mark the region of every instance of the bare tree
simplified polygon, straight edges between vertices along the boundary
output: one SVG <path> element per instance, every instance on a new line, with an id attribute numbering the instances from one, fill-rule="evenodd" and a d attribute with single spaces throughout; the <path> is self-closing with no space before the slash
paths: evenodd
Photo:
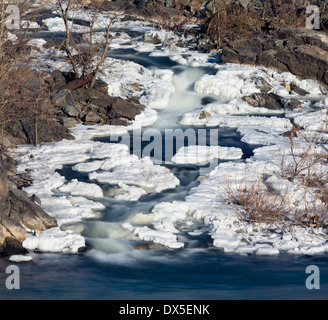
<path id="1" fill-rule="evenodd" d="M 91 73 L 92 73 L 90 84 L 91 88 L 94 86 L 97 76 L 106 58 L 113 37 L 111 33 L 111 27 L 118 15 L 111 16 L 102 16 L 105 25 L 99 26 L 98 18 L 102 7 L 106 1 L 104 0 L 85 1 L 67 0 L 69 1 L 57 0 L 52 6 L 55 12 L 60 16 L 64 23 L 65 27 L 65 39 L 63 45 L 65 52 L 74 72 L 75 78 L 84 77 Z M 87 5 L 87 11 L 89 14 L 89 21 L 90 25 L 82 35 L 82 39 L 76 40 L 77 37 L 74 37 L 74 12 Z M 102 42 L 99 42 L 94 39 L 95 32 L 97 28 L 105 29 L 105 34 Z"/>

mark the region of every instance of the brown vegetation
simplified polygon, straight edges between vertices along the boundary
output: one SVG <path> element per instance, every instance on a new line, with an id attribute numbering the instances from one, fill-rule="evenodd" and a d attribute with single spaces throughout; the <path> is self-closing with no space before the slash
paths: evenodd
<path id="1" fill-rule="evenodd" d="M 240 186 L 235 186 L 234 184 L 228 183 L 224 186 L 228 197 L 229 202 L 233 207 L 238 217 L 243 221 L 250 223 L 264 223 L 281 225 L 285 222 L 286 218 L 290 213 L 290 200 L 287 192 L 283 195 L 276 193 L 264 184 L 263 177 L 259 177 L 258 180 L 250 183 L 244 183 Z"/>

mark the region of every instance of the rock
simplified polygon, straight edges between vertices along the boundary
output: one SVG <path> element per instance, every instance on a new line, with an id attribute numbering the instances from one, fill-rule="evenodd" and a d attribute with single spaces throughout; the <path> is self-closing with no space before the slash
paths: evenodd
<path id="1" fill-rule="evenodd" d="M 65 89 L 66 90 L 62 90 L 54 94 L 52 98 L 52 102 L 55 106 L 60 107 L 62 108 L 67 106 L 68 105 L 75 105 L 75 100 L 73 96 L 72 91 Z"/>
<path id="2" fill-rule="evenodd" d="M 78 125 L 78 121 L 73 118 L 62 117 L 61 120 L 61 124 L 67 129 L 68 129 L 72 128 L 76 126 L 77 123 Z"/>
<path id="3" fill-rule="evenodd" d="M 242 98 L 244 101 L 248 103 L 254 107 L 263 107 L 272 110 L 284 109 L 283 98 L 273 93 L 256 93 L 250 96 L 246 96 Z"/>
<path id="4" fill-rule="evenodd" d="M 72 91 L 63 90 L 55 94 L 52 100 L 57 106 L 61 106 L 64 116 L 62 116 L 61 123 L 63 126 L 65 116 L 73 117 L 80 120 L 87 125 L 96 124 L 109 124 L 116 125 L 116 123 L 127 125 L 127 121 L 132 120 L 144 110 L 144 106 L 140 104 L 138 100 L 134 99 L 126 99 L 112 97 L 107 94 L 107 84 L 97 80 L 94 88 L 86 88 L 82 87 Z M 73 126 L 76 124 L 69 122 L 65 122 L 65 127 Z"/>
<path id="5" fill-rule="evenodd" d="M 146 33 L 144 36 L 144 40 L 142 40 L 146 43 L 148 43 L 152 44 L 157 45 L 162 43 L 162 41 L 158 34 L 154 33 Z"/>
<path id="6" fill-rule="evenodd" d="M 259 107 L 260 105 L 258 101 L 250 96 L 247 96 L 243 97 L 243 100 L 249 104 L 250 105 L 254 107 Z"/>
<path id="7" fill-rule="evenodd" d="M 33 194 L 30 198 L 31 201 L 36 203 L 41 206 L 41 201 L 39 197 L 37 195 Z"/>
<path id="8" fill-rule="evenodd" d="M 302 108 L 302 103 L 298 99 L 292 98 L 293 99 L 289 99 L 285 100 L 284 105 L 284 109 L 289 110 L 293 110 L 298 108 Z"/>
<path id="9" fill-rule="evenodd" d="M 281 62 L 276 59 L 277 51 L 278 50 L 271 49 L 270 50 L 266 50 L 260 53 L 257 58 L 256 65 L 261 66 L 263 66 L 271 69 L 276 70 L 279 72 L 289 72 L 289 70 L 287 66 Z"/>
<path id="10" fill-rule="evenodd" d="M 202 111 L 199 116 L 199 118 L 200 120 L 208 117 L 211 117 L 211 114 L 209 112 L 203 111 Z"/>
<path id="11" fill-rule="evenodd" d="M 20 224 L 38 233 L 44 231 L 49 228 L 57 226 L 57 222 L 54 218 L 49 216 L 40 206 L 30 199 L 24 191 L 18 190 L 9 190 L 9 196 L 11 204 L 11 210 L 10 217 L 15 220 L 20 222 Z"/>
<path id="12" fill-rule="evenodd" d="M 11 218 L 12 217 L 3 217 L 1 221 L 1 225 L 9 232 L 9 234 L 20 242 L 21 242 L 25 239 L 26 235 L 26 231 L 25 229 L 19 221 L 19 220 Z"/>
<path id="13" fill-rule="evenodd" d="M 60 141 L 64 139 L 73 140 L 74 138 L 70 133 L 67 128 L 63 127 L 59 122 L 41 121 L 37 121 L 37 139 L 38 143 L 45 142 L 53 142 Z M 22 127 L 24 132 L 26 136 L 26 142 L 30 144 L 34 144 L 36 140 L 35 124 L 34 121 L 21 121 Z"/>
<path id="14" fill-rule="evenodd" d="M 111 110 L 112 110 L 121 117 L 125 118 L 129 120 L 134 120 L 136 116 L 140 114 L 144 109 L 144 106 L 131 103 L 127 100 L 125 100 L 121 98 L 113 98 L 113 101 L 111 106 Z"/>
<path id="15" fill-rule="evenodd" d="M 92 112 L 89 112 L 84 115 L 82 120 L 87 124 L 99 124 L 103 122 L 102 117 L 98 114 L 96 112 L 90 111 Z"/>
<path id="16" fill-rule="evenodd" d="M 22 243 L 13 237 L 6 237 L 2 246 L 2 255 L 10 255 L 25 254 L 28 252 L 22 245 Z"/>
<path id="17" fill-rule="evenodd" d="M 41 202 L 39 198 L 33 194 L 30 198 L 26 192 L 12 186 L 13 182 L 8 183 L 5 169 L 0 160 L 0 243 L 0 254 L 2 255 L 21 254 L 27 252 L 22 246 L 22 242 L 26 239 L 27 228 L 36 232 L 39 233 L 49 228 L 58 226 L 56 220 L 48 215 L 40 206 Z M 22 179 L 28 181 L 32 180 L 29 176 L 28 178 L 27 172 L 21 174 Z M 10 163 L 10 157 L 7 157 L 7 158 Z M 1 152 L 0 157 L 1 159 L 2 153 Z M 14 180 L 13 176 L 10 177 Z"/>
<path id="18" fill-rule="evenodd" d="M 67 99 L 67 96 L 71 95 L 71 91 L 66 89 L 64 90 L 62 90 L 54 94 L 52 98 L 52 103 L 57 106 L 59 107 L 63 107 L 67 106 L 68 103 L 66 99 Z"/>
<path id="19" fill-rule="evenodd" d="M 2 143 L 2 146 L 8 149 L 12 147 L 12 144 L 8 137 L 3 137 L 2 140 L 1 145 Z"/>
<path id="20" fill-rule="evenodd" d="M 222 61 L 226 63 L 235 63 L 262 66 L 273 69 L 279 72 L 290 72 L 303 79 L 312 79 L 328 85 L 328 42 L 323 39 L 326 39 L 324 32 L 305 29 L 287 28 L 281 28 L 277 33 L 262 39 L 255 37 L 243 40 L 233 41 L 226 45 L 222 49 Z"/>
<path id="21" fill-rule="evenodd" d="M 289 91 L 293 91 L 298 94 L 302 96 L 307 96 L 305 95 L 309 94 L 309 92 L 305 90 L 300 88 L 293 84 L 291 84 L 290 87 L 291 90 Z"/>
<path id="22" fill-rule="evenodd" d="M 114 119 L 110 120 L 110 125 L 119 126 L 128 126 L 129 123 L 128 122 L 126 119 Z"/>
<path id="23" fill-rule="evenodd" d="M 99 79 L 97 79 L 94 85 L 94 89 L 102 92 L 107 94 L 108 90 L 108 84 L 105 82 Z"/>
<path id="24" fill-rule="evenodd" d="M 272 90 L 272 88 L 270 84 L 263 78 L 261 77 L 257 77 L 259 78 L 255 78 L 254 80 L 256 84 L 256 87 L 263 93 L 267 93 Z"/>
<path id="25" fill-rule="evenodd" d="M 79 110 L 73 105 L 64 105 L 66 106 L 62 107 L 62 111 L 67 115 L 71 117 L 78 117 L 79 115 Z"/>

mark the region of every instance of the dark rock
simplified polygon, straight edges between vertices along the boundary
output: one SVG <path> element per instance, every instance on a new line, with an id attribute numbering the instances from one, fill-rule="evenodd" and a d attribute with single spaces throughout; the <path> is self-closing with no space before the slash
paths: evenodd
<path id="1" fill-rule="evenodd" d="M 102 117 L 98 114 L 92 111 L 85 114 L 82 120 L 87 124 L 99 124 L 103 122 Z"/>
<path id="2" fill-rule="evenodd" d="M 126 119 L 114 119 L 110 120 L 110 125 L 119 126 L 128 126 L 129 123 L 128 122 Z"/>
<path id="3" fill-rule="evenodd" d="M 58 70 L 56 70 L 52 72 L 49 77 L 46 81 L 48 84 L 52 92 L 57 92 L 60 88 L 66 84 L 66 80 L 62 73 Z"/>
<path id="4" fill-rule="evenodd" d="M 67 128 L 63 127 L 59 122 L 39 121 L 37 123 L 37 139 L 38 143 L 45 142 L 53 142 L 60 141 L 64 139 L 73 140 L 74 138 L 70 133 Z M 27 143 L 34 144 L 36 140 L 35 123 L 34 121 L 21 121 L 22 127 L 25 134 Z"/>
<path id="5" fill-rule="evenodd" d="M 144 109 L 144 106 L 131 103 L 129 101 L 119 98 L 113 98 L 113 101 L 111 105 L 111 109 L 117 114 L 121 117 L 125 118 L 129 120 L 134 120 L 136 116 L 140 114 Z"/>
<path id="6" fill-rule="evenodd" d="M 47 214 L 40 206 L 30 199 L 24 191 L 18 190 L 9 190 L 9 196 L 11 204 L 11 210 L 10 217 L 26 227 L 39 233 L 49 228 L 58 226 L 55 219 Z"/>
<path id="7" fill-rule="evenodd" d="M 288 72 L 289 70 L 287 66 L 281 62 L 276 59 L 277 51 L 277 50 L 270 49 L 265 51 L 261 52 L 257 58 L 257 60 L 256 64 L 259 66 L 263 66 L 281 72 Z"/>
<path id="8" fill-rule="evenodd" d="M 272 88 L 270 84 L 263 78 L 261 77 L 259 77 L 252 80 L 255 82 L 257 88 L 263 93 L 268 93 L 271 89 L 272 91 Z"/>
<path id="9" fill-rule="evenodd" d="M 324 33 L 312 30 L 305 29 L 285 28 L 281 28 L 276 34 L 262 39 L 255 37 L 243 40 L 233 41 L 226 45 L 222 50 L 222 61 L 226 63 L 236 63 L 263 66 L 282 72 L 290 72 L 298 76 L 303 79 L 311 79 L 316 80 L 324 84 L 328 85 L 328 43 L 322 39 L 326 37 Z M 302 96 L 306 93 L 302 91 Z"/>
<path id="10" fill-rule="evenodd" d="M 68 105 L 73 105 L 74 103 L 74 99 L 70 90 L 66 89 L 64 89 L 54 94 L 52 99 L 52 103 L 56 106 L 61 107 L 65 107 Z"/>
<path id="11" fill-rule="evenodd" d="M 76 126 L 77 123 L 78 125 L 78 121 L 73 118 L 62 117 L 60 120 L 61 125 L 67 129 L 68 129 L 72 128 Z"/>
<path id="12" fill-rule="evenodd" d="M 102 92 L 107 94 L 108 90 L 108 84 L 105 82 L 99 79 L 97 79 L 94 85 L 94 89 Z"/>
<path id="13" fill-rule="evenodd" d="M 282 109 L 284 108 L 283 99 L 282 97 L 273 93 L 255 93 L 254 95 L 248 96 L 243 97 L 243 100 L 248 103 L 254 107 L 263 107 L 272 110 L 277 110 Z"/>
<path id="14" fill-rule="evenodd" d="M 285 100 L 284 105 L 284 109 L 289 110 L 293 110 L 297 108 L 301 108 L 302 107 L 302 103 L 298 99 L 292 98 L 293 99 L 289 99 Z"/>
<path id="15" fill-rule="evenodd" d="M 41 201 L 39 197 L 37 195 L 33 194 L 30 198 L 31 201 L 36 203 L 41 206 Z"/>
<path id="16" fill-rule="evenodd" d="M 22 243 L 13 237 L 6 237 L 4 240 L 2 251 L 2 254 L 9 255 L 7 256 L 21 254 L 25 254 L 28 252 L 22 245 Z"/>
<path id="17" fill-rule="evenodd" d="M 71 117 L 78 117 L 79 113 L 79 110 L 73 105 L 67 105 L 63 107 L 62 110 L 65 114 Z"/>
<path id="18" fill-rule="evenodd" d="M 293 91 L 298 94 L 302 96 L 307 96 L 305 95 L 309 94 L 309 92 L 305 90 L 300 88 L 297 86 L 293 84 L 291 84 L 290 87 L 291 91 Z"/>
<path id="19" fill-rule="evenodd" d="M 142 40 L 146 43 L 155 44 L 153 45 L 161 44 L 162 42 L 160 38 L 157 34 L 145 34 L 144 36 L 144 40 Z"/>

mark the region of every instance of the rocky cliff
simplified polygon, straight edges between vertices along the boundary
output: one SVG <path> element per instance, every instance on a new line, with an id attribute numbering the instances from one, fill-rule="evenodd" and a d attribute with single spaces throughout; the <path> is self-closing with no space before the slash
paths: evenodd
<path id="1" fill-rule="evenodd" d="M 279 72 L 290 72 L 298 76 L 303 79 L 311 79 L 316 80 L 328 86 L 328 38 L 325 32 L 305 29 L 287 28 L 282 28 L 276 34 L 266 37 L 255 37 L 244 40 L 234 41 L 226 45 L 222 50 L 222 62 L 229 63 L 247 64 L 251 65 L 262 66 L 273 69 Z"/>

